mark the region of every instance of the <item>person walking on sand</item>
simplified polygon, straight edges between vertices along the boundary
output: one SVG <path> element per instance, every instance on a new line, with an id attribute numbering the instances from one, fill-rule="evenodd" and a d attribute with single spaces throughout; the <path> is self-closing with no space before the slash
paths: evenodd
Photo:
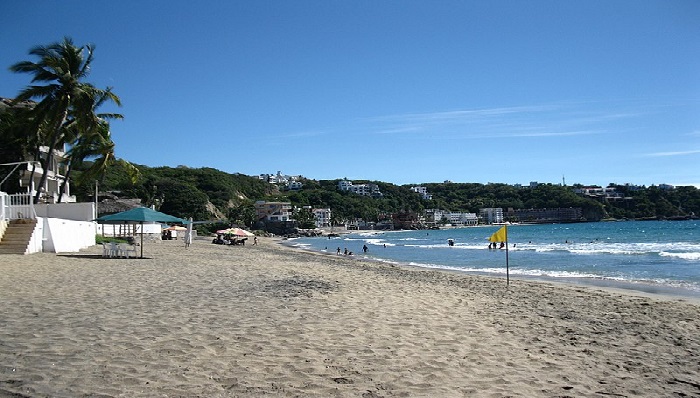
<path id="1" fill-rule="evenodd" d="M 341 254 L 341 250 L 339 246 L 337 249 L 337 255 L 340 255 Z"/>
<path id="2" fill-rule="evenodd" d="M 257 236 L 254 236 L 253 245 L 257 245 L 258 243 L 258 241 Z"/>

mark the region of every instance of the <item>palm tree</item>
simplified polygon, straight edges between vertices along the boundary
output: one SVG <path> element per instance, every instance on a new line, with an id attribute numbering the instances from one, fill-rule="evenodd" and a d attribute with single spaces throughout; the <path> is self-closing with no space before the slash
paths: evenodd
<path id="1" fill-rule="evenodd" d="M 105 122 L 97 129 L 90 134 L 83 134 L 77 137 L 77 140 L 71 144 L 71 147 L 66 156 L 68 161 L 65 174 L 59 190 L 58 200 L 61 201 L 68 181 L 73 170 L 82 166 L 86 158 L 96 156 L 100 157 L 81 175 L 84 179 L 93 177 L 108 164 L 114 160 L 114 143 L 111 139 L 109 129 L 109 125 Z"/>
<path id="2" fill-rule="evenodd" d="M 38 146 L 36 135 L 28 135 L 26 131 L 31 131 L 33 126 L 32 121 L 28 114 L 31 107 L 26 104 L 16 104 L 4 102 L 0 108 L 0 163 L 13 163 L 26 161 L 35 151 Z M 18 173 L 17 166 L 0 166 L 0 176 L 3 182 L 7 181 L 11 174 Z M 10 193 L 16 193 L 20 185 L 9 187 Z M 13 180 L 19 182 L 20 178 L 18 177 Z"/>
<path id="3" fill-rule="evenodd" d="M 75 118 L 66 125 L 63 135 L 66 142 L 70 147 L 67 157 L 68 162 L 65 174 L 59 190 L 58 200 L 61 201 L 72 170 L 82 165 L 86 158 L 98 157 L 93 163 L 82 175 L 82 180 L 91 179 L 103 173 L 107 166 L 114 161 L 114 144 L 110 136 L 110 126 L 106 119 L 123 119 L 122 114 L 106 113 L 95 114 L 96 110 L 112 96 L 111 87 L 104 90 L 90 90 L 84 94 L 85 103 L 80 105 L 87 107 L 80 112 L 87 117 Z M 94 99 L 92 95 L 98 95 Z"/>
<path id="4" fill-rule="evenodd" d="M 34 128 L 42 144 L 48 147 L 47 157 L 40 159 L 43 171 L 34 200 L 37 204 L 41 195 L 41 188 L 46 182 L 49 169 L 53 161 L 54 150 L 66 143 L 66 136 L 73 124 L 88 126 L 94 125 L 97 118 L 94 113 L 95 99 L 104 96 L 104 100 L 109 100 L 120 106 L 120 100 L 110 89 L 102 90 L 82 81 L 88 75 L 94 48 L 91 44 L 76 48 L 71 39 L 66 37 L 59 43 L 54 43 L 47 46 L 37 46 L 31 49 L 29 54 L 39 57 L 39 62 L 23 61 L 9 67 L 12 72 L 33 74 L 32 83 L 48 83 L 44 85 L 31 85 L 20 92 L 15 101 L 35 99 L 40 100 L 33 109 Z M 83 133 L 77 130 L 76 134 L 80 135 Z"/>

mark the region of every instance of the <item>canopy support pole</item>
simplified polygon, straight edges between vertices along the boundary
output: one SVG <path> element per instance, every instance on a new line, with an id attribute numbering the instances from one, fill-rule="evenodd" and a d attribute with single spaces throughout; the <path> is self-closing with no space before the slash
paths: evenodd
<path id="1" fill-rule="evenodd" d="M 140 222 L 141 230 L 141 259 L 143 259 L 143 222 Z"/>

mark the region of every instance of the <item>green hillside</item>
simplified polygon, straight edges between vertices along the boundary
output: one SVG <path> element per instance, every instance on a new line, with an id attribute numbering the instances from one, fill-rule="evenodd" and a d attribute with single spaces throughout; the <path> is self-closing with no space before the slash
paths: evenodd
<path id="1" fill-rule="evenodd" d="M 421 213 L 426 209 L 438 208 L 453 211 L 477 213 L 483 207 L 499 207 L 504 209 L 555 208 L 580 207 L 586 220 L 594 221 L 606 218 L 661 218 L 684 217 L 700 214 L 700 190 L 694 187 L 678 187 L 672 191 L 653 187 L 633 190 L 625 186 L 615 186 L 627 199 L 616 202 L 606 202 L 583 197 L 573 192 L 575 187 L 547 184 L 541 184 L 536 187 L 517 187 L 505 184 L 453 183 L 422 183 L 432 195 L 432 200 L 423 200 L 406 185 L 402 186 L 379 181 L 354 181 L 355 184 L 366 183 L 376 184 L 382 193 L 381 197 L 368 197 L 337 190 L 338 180 L 315 180 L 301 177 L 303 188 L 297 191 L 288 191 L 283 187 L 243 174 L 232 174 L 211 168 L 167 167 L 152 167 L 137 165 L 140 174 L 134 183 L 124 166 L 125 162 L 115 162 L 108 168 L 99 188 L 101 192 L 113 192 L 121 198 L 140 198 L 145 205 L 157 205 L 162 211 L 181 217 L 192 217 L 199 220 L 224 218 L 249 225 L 254 219 L 252 205 L 256 200 L 277 201 L 289 201 L 295 206 L 327 207 L 332 209 L 334 221 L 342 221 L 360 218 L 369 221 L 379 221 L 395 213 Z M 94 189 L 93 185 L 73 186 L 73 192 L 82 200 L 91 200 Z"/>

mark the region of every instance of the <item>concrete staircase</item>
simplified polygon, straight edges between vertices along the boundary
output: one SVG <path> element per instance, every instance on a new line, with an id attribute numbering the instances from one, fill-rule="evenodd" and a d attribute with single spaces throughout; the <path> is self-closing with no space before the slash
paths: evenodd
<path id="1" fill-rule="evenodd" d="M 4 236 L 0 237 L 0 255 L 5 254 L 26 254 L 28 250 L 29 244 L 36 225 L 36 220 L 21 219 L 23 220 L 11 220 L 5 231 Z"/>

